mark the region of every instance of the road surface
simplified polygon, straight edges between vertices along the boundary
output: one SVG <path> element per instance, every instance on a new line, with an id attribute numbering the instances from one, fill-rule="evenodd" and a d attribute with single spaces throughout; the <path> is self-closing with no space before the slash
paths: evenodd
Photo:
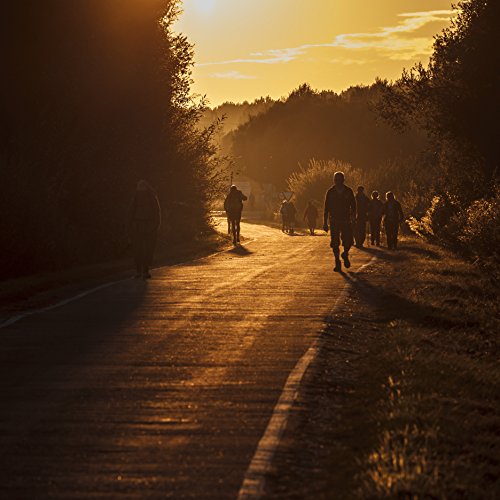
<path id="1" fill-rule="evenodd" d="M 0 331 L 0 475 L 0 497 L 12 499 L 59 498 L 236 498 L 245 473 L 291 371 L 323 328 L 324 320 L 347 281 L 332 271 L 333 261 L 326 236 L 289 236 L 267 226 L 243 224 L 241 233 L 249 239 L 242 248 L 178 266 L 158 269 L 149 282 L 128 280 L 51 311 L 29 316 Z M 354 251 L 353 270 L 368 262 L 369 255 Z"/>

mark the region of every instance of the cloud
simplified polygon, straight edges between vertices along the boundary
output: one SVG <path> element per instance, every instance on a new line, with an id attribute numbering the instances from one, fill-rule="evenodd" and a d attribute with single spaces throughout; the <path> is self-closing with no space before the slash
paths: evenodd
<path id="1" fill-rule="evenodd" d="M 384 27 L 372 33 L 354 33 L 337 35 L 331 43 L 306 44 L 296 47 L 270 50 L 252 54 L 248 57 L 224 61 L 200 63 L 196 65 L 200 67 L 209 66 L 218 66 L 240 64 L 279 64 L 286 63 L 296 60 L 315 49 L 344 49 L 344 51 L 353 51 L 362 49 L 376 51 L 385 57 L 396 60 L 405 61 L 432 54 L 433 39 L 430 35 L 424 36 L 420 32 L 425 28 L 437 23 L 444 24 L 457 13 L 453 10 L 434 10 L 430 11 L 402 13 L 397 16 L 402 20 L 394 26 Z M 352 53 L 347 59 L 352 62 Z"/>
<path id="2" fill-rule="evenodd" d="M 256 76 L 248 75 L 243 74 L 237 71 L 227 71 L 229 72 L 214 73 L 210 75 L 213 78 L 226 79 L 245 80 L 252 79 L 256 79 Z"/>

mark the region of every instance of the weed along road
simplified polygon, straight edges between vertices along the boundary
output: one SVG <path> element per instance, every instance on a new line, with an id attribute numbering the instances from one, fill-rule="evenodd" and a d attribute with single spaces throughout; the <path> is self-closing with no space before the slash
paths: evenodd
<path id="1" fill-rule="evenodd" d="M 30 315 L 0 330 L 1 409 L 0 414 L 1 498 L 236 498 L 291 372 L 321 333 L 326 318 L 346 283 L 346 278 L 332 272 L 333 262 L 327 236 L 289 236 L 267 226 L 242 224 L 242 235 L 247 239 L 240 248 L 181 265 L 155 270 L 151 281 L 126 280 L 52 310 Z M 352 252 L 353 272 L 369 262 L 371 255 L 357 251 Z"/>

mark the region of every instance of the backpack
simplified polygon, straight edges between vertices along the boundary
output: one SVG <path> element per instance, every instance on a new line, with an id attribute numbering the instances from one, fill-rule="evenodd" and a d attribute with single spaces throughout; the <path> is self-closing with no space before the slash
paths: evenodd
<path id="1" fill-rule="evenodd" d="M 242 204 L 241 193 L 238 191 L 231 191 L 227 196 L 224 205 L 226 211 L 234 212 L 242 209 Z"/>

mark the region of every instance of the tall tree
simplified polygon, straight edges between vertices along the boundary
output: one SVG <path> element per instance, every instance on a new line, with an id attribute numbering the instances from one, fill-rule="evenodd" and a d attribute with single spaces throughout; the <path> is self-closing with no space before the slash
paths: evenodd
<path id="1" fill-rule="evenodd" d="M 137 180 L 145 177 L 157 190 L 167 216 L 162 241 L 180 233 L 179 228 L 192 235 L 205 225 L 209 190 L 208 164 L 212 158 L 209 131 L 199 133 L 196 125 L 202 109 L 192 101 L 189 89 L 193 50 L 185 37 L 172 32 L 171 25 L 177 14 L 177 0 L 48 0 L 44 1 L 20 0 L 4 4 L 1 18 L 4 77 L 2 81 L 2 135 L 0 184 L 8 187 L 0 199 L 2 245 L 0 249 L 3 277 L 82 262 L 90 262 L 123 254 L 126 245 L 125 222 L 128 203 Z"/>

